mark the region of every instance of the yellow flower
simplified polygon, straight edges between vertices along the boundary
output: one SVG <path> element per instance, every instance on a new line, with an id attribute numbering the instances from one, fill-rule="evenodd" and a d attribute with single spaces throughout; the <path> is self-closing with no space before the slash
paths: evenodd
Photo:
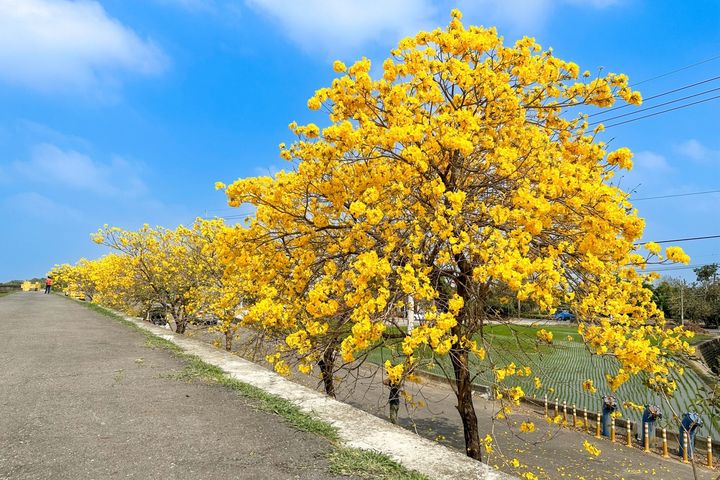
<path id="1" fill-rule="evenodd" d="M 628 148 L 623 147 L 607 155 L 607 160 L 608 164 L 612 165 L 616 165 L 621 168 L 627 170 L 631 170 L 633 165 L 632 160 L 633 154 Z"/>
<path id="2" fill-rule="evenodd" d="M 690 257 L 685 253 L 681 247 L 673 246 L 666 248 L 665 253 L 666 257 L 673 262 L 677 263 L 690 264 Z"/>
<path id="3" fill-rule="evenodd" d="M 520 426 L 520 431 L 523 432 L 530 433 L 535 431 L 535 426 L 533 422 L 529 422 L 525 421 L 527 422 L 522 422 Z"/>
<path id="4" fill-rule="evenodd" d="M 315 97 L 312 97 L 308 100 L 307 105 L 310 110 L 316 110 L 320 109 L 322 105 L 319 99 Z"/>
<path id="5" fill-rule="evenodd" d="M 333 70 L 336 72 L 341 73 L 346 71 L 346 66 L 343 62 L 339 60 L 335 60 L 333 64 Z"/>
<path id="6" fill-rule="evenodd" d="M 592 379 L 587 379 L 583 381 L 582 386 L 584 390 L 590 393 L 595 393 L 598 391 L 597 390 Z"/>
<path id="7" fill-rule="evenodd" d="M 601 454 L 601 450 L 600 450 L 596 447 L 586 440 L 583 443 L 583 448 L 589 453 L 594 456 L 598 456 Z"/>
<path id="8" fill-rule="evenodd" d="M 540 329 L 536 334 L 537 337 L 539 341 L 551 344 L 553 340 L 553 333 L 544 329 Z"/>
<path id="9" fill-rule="evenodd" d="M 487 453 L 490 454 L 494 451 L 492 446 L 493 442 L 493 437 L 489 434 L 487 434 L 482 440 L 483 445 Z"/>
<path id="10" fill-rule="evenodd" d="M 393 366 L 389 359 L 387 360 L 384 365 L 390 384 L 395 385 L 399 383 L 401 379 L 402 375 L 404 371 L 404 365 L 400 364 Z"/>
<path id="11" fill-rule="evenodd" d="M 661 246 L 658 244 L 654 242 L 648 242 L 644 244 L 645 249 L 649 251 L 651 253 L 655 255 L 659 254 L 661 250 Z"/>

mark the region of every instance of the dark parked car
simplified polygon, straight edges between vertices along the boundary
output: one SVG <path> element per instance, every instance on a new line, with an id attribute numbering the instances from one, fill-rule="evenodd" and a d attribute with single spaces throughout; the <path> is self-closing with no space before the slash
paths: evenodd
<path id="1" fill-rule="evenodd" d="M 554 318 L 555 320 L 566 321 L 574 321 L 575 319 L 575 314 L 571 312 L 568 310 L 559 310 L 555 313 Z"/>

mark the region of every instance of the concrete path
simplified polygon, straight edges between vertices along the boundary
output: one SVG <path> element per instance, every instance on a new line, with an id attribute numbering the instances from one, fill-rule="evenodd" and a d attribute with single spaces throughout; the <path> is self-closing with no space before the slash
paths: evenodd
<path id="1" fill-rule="evenodd" d="M 147 348 L 143 335 L 75 303 L 54 295 L 30 292 L 0 297 L 0 479 L 88 479 L 121 478 L 154 479 L 324 479 L 346 478 L 329 474 L 325 455 L 331 447 L 323 438 L 291 429 L 278 417 L 260 412 L 246 399 L 225 388 L 199 383 L 185 383 L 169 377 L 183 365 L 165 350 Z"/>

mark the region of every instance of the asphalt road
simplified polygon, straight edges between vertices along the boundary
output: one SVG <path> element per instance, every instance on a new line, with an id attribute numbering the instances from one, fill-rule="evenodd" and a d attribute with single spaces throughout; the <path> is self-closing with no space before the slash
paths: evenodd
<path id="1" fill-rule="evenodd" d="M 147 348 L 143 335 L 80 305 L 54 295 L 30 292 L 0 297 L 0 479 L 94 479 L 117 478 L 157 479 L 326 479 L 345 478 L 330 474 L 325 456 L 331 447 L 324 439 L 289 428 L 281 418 L 258 411 L 249 400 L 221 387 L 198 382 L 188 383 L 172 378 L 172 374 L 183 369 L 182 363 L 166 350 Z"/>

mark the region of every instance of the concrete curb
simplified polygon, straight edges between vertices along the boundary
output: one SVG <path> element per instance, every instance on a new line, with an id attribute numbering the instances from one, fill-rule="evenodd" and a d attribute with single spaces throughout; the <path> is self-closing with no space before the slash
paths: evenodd
<path id="1" fill-rule="evenodd" d="M 386 455 L 406 467 L 438 480 L 476 479 L 481 480 L 517 480 L 517 478 L 494 469 L 486 464 L 478 462 L 454 450 L 418 436 L 402 428 L 349 405 L 330 398 L 320 393 L 290 381 L 253 363 L 224 351 L 218 350 L 203 342 L 172 333 L 162 327 L 154 326 L 135 318 L 124 316 L 122 317 L 141 328 L 173 343 L 189 354 L 195 355 L 207 363 L 219 367 L 234 379 L 251 385 L 289 401 L 298 406 L 301 410 L 335 426 L 344 445 L 350 447 L 375 451 Z"/>

